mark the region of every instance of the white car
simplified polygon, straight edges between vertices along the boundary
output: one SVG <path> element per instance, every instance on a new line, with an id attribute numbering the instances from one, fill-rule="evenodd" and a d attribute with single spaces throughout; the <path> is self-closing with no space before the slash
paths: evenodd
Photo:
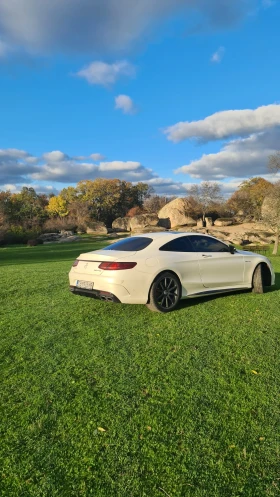
<path id="1" fill-rule="evenodd" d="M 129 237 L 116 242 L 102 249 L 82 254 L 75 260 L 69 274 L 70 284 L 70 291 L 75 294 L 89 296 L 112 302 L 136 304 L 146 304 L 151 310 L 165 313 L 173 310 L 177 305 L 180 299 L 203 296 L 236 290 L 251 289 L 257 293 L 262 293 L 265 286 L 275 285 L 275 277 L 273 269 L 269 259 L 256 253 L 236 249 L 211 236 L 193 233 L 167 232 L 159 232 Z"/>

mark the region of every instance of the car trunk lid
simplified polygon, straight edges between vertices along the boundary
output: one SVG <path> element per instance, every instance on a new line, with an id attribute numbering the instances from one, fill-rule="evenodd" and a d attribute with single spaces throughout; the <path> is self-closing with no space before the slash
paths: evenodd
<path id="1" fill-rule="evenodd" d="M 133 257 L 137 252 L 127 251 L 118 251 L 110 250 L 112 251 L 104 250 L 100 250 L 92 252 L 81 254 L 76 261 L 78 261 L 77 265 L 73 267 L 74 272 L 80 273 L 95 274 L 101 274 L 104 270 L 99 269 L 99 265 L 103 262 L 127 261 L 126 260 L 130 263 L 132 255 Z"/>

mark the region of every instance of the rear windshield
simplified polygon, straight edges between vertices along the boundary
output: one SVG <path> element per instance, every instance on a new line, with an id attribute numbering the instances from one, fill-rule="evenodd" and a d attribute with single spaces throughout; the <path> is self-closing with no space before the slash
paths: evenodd
<path id="1" fill-rule="evenodd" d="M 104 249 L 104 250 L 125 251 L 140 251 L 146 248 L 153 241 L 151 238 L 145 237 L 133 237 L 129 238 L 123 239 L 105 248 Z"/>

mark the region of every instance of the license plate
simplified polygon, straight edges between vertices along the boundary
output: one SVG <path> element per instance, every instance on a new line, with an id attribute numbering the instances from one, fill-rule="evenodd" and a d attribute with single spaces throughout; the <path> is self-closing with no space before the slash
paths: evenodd
<path id="1" fill-rule="evenodd" d="M 92 290 L 94 285 L 94 283 L 92 282 L 80 280 L 77 280 L 76 283 L 76 287 L 83 289 Z"/>

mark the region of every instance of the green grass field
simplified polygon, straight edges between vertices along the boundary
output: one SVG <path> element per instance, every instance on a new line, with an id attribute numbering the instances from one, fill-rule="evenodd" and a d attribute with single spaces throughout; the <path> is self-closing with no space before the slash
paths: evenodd
<path id="1" fill-rule="evenodd" d="M 267 497 L 280 495 L 279 448 L 280 404 L 279 399 L 280 257 L 271 257 L 277 274 L 277 285 L 262 296 L 248 292 L 182 302 L 175 312 L 165 315 L 150 312 L 145 306 L 129 306 L 105 303 L 72 295 L 68 290 L 68 273 L 72 262 L 79 253 L 102 247 L 102 242 L 84 242 L 73 244 L 0 248 L 0 355 L 1 406 L 0 479 L 0 497 L 164 497 Z"/>

